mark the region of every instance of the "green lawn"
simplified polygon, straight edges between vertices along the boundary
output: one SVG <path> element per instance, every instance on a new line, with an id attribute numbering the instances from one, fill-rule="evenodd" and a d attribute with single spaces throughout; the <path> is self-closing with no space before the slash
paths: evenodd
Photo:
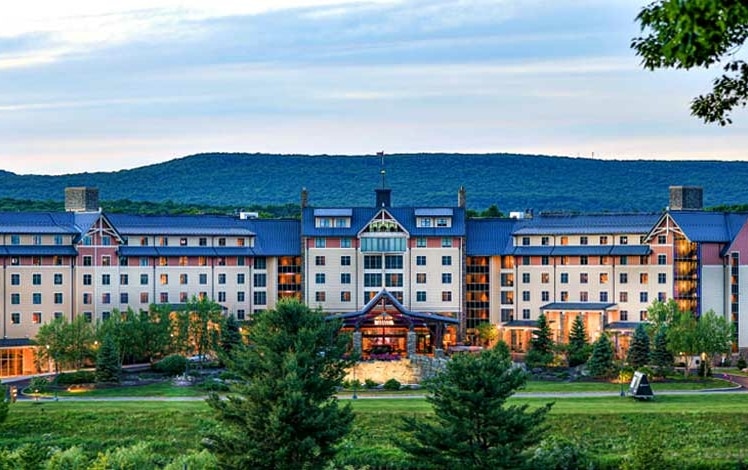
<path id="1" fill-rule="evenodd" d="M 560 382 L 530 380 L 520 392 L 537 393 L 565 392 L 569 393 L 578 392 L 613 392 L 620 391 L 621 385 L 616 383 L 587 381 L 569 382 Z M 672 379 L 666 382 L 650 382 L 653 392 L 662 391 L 697 390 L 722 388 L 726 388 L 734 386 L 730 382 L 720 379 L 713 378 L 703 379 L 689 379 L 691 380 Z M 624 384 L 624 388 L 628 390 L 628 384 Z"/>
<path id="2" fill-rule="evenodd" d="M 103 388 L 90 390 L 59 391 L 57 396 L 64 397 L 145 397 L 149 396 L 156 397 L 185 397 L 202 396 L 207 394 L 205 390 L 192 386 L 187 387 L 183 386 L 176 386 L 169 382 L 161 382 L 145 385 L 122 387 Z M 47 392 L 46 396 L 51 395 Z"/>

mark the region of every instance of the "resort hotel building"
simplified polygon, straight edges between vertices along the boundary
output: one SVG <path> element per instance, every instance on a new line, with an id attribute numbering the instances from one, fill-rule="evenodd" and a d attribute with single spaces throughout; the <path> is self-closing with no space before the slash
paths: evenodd
<path id="1" fill-rule="evenodd" d="M 647 320 L 647 309 L 653 301 L 674 299 L 680 307 L 697 315 L 712 309 L 735 326 L 735 350 L 748 348 L 748 214 L 703 211 L 701 187 L 671 187 L 669 209 L 658 213 L 550 214 L 521 213 L 515 218 L 467 218 L 466 192 L 460 187 L 456 205 L 448 207 L 402 207 L 392 204 L 390 189 L 378 189 L 370 207 L 315 207 L 303 189 L 300 219 L 261 219 L 249 216 L 158 216 L 111 214 L 99 208 L 97 188 L 67 188 L 64 212 L 0 212 L 0 321 L 0 378 L 36 372 L 33 340 L 40 326 L 57 318 L 83 316 L 88 322 L 101 322 L 119 310 L 147 311 L 152 304 L 180 305 L 195 297 L 215 300 L 227 315 L 247 321 L 253 313 L 274 307 L 280 298 L 295 297 L 343 322 L 343 328 L 352 332 L 355 345 L 366 351 L 381 344 L 394 351 L 428 354 L 457 344 L 475 342 L 479 324 L 493 323 L 513 351 L 521 354 L 529 345 L 538 316 L 545 313 L 557 341 L 565 341 L 575 318 L 581 315 L 591 340 L 608 332 L 620 353 L 625 350 L 634 327 Z"/>

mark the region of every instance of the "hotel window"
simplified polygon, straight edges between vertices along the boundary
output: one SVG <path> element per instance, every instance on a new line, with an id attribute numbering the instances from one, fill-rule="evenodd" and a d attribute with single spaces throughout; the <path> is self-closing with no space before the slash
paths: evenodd
<path id="1" fill-rule="evenodd" d="M 531 314 L 530 309 L 523 309 L 522 312 L 522 316 L 523 320 L 529 320 L 531 316 Z"/>
<path id="2" fill-rule="evenodd" d="M 53 265 L 60 266 L 63 264 L 63 257 L 59 256 L 53 256 Z M 124 263 L 121 262 L 120 264 L 126 265 L 126 262 Z"/>
<path id="3" fill-rule="evenodd" d="M 524 246 L 529 246 L 530 244 L 530 237 L 522 237 L 521 244 Z"/>
<path id="4" fill-rule="evenodd" d="M 11 323 L 14 324 L 20 324 L 21 318 L 21 314 L 18 312 L 15 312 L 11 313 Z"/>
<path id="5" fill-rule="evenodd" d="M 198 245 L 201 246 L 207 246 L 207 238 L 205 237 L 200 237 L 198 240 Z"/>
<path id="6" fill-rule="evenodd" d="M 587 291 L 582 291 L 579 293 L 580 297 L 580 301 L 583 302 L 587 302 L 589 297 Z"/>
<path id="7" fill-rule="evenodd" d="M 340 261 L 341 266 L 350 266 L 351 264 L 351 257 L 347 255 L 343 256 L 341 256 Z"/>
<path id="8" fill-rule="evenodd" d="M 179 299 L 180 303 L 187 303 L 188 301 L 188 293 L 186 292 L 180 292 L 179 295 Z"/>
<path id="9" fill-rule="evenodd" d="M 580 245 L 587 245 L 588 243 L 588 237 L 586 236 L 580 236 Z"/>
<path id="10" fill-rule="evenodd" d="M 566 284 L 567 282 L 568 284 L 568 273 L 561 273 L 560 276 L 560 283 Z"/>
<path id="11" fill-rule="evenodd" d="M 11 285 L 20 285 L 20 274 L 11 274 Z"/>
<path id="12" fill-rule="evenodd" d="M 35 324 L 40 324 L 42 321 L 42 313 L 40 312 L 33 312 L 32 315 L 32 323 Z"/>
<path id="13" fill-rule="evenodd" d="M 530 265 L 531 259 L 530 261 L 530 256 L 522 256 L 522 265 L 526 265 L 524 266 Z"/>
<path id="14" fill-rule="evenodd" d="M 442 266 L 448 266 L 452 265 L 452 257 L 450 256 L 442 256 Z"/>
<path id="15" fill-rule="evenodd" d="M 267 275 L 263 273 L 255 273 L 253 277 L 254 288 L 255 287 L 266 287 L 267 279 Z"/>
<path id="16" fill-rule="evenodd" d="M 198 300 L 199 300 L 203 301 L 207 299 L 207 292 L 203 291 L 199 291 L 201 292 L 198 292 L 198 297 L 197 295 Z"/>
<path id="17" fill-rule="evenodd" d="M 32 284 L 35 285 L 41 285 L 41 274 L 37 273 L 33 273 L 35 274 L 32 274 Z"/>
<path id="18" fill-rule="evenodd" d="M 657 257 L 658 265 L 666 265 L 667 263 L 667 255 L 663 254 L 659 254 Z"/>
<path id="19" fill-rule="evenodd" d="M 88 246 L 92 245 L 92 240 L 91 236 L 87 235 L 82 238 L 82 243 L 84 246 Z"/>
<path id="20" fill-rule="evenodd" d="M 256 305 L 266 305 L 267 303 L 267 293 L 264 291 L 255 291 L 253 294 L 253 303 Z"/>
<path id="21" fill-rule="evenodd" d="M 120 277 L 120 285 L 128 285 L 129 283 L 129 278 L 128 274 L 121 274 Z"/>
<path id="22" fill-rule="evenodd" d="M 87 256 L 83 256 L 83 265 L 86 266 L 92 266 L 92 256 L 86 255 Z"/>
<path id="23" fill-rule="evenodd" d="M 549 291 L 542 291 L 541 294 L 541 300 L 544 302 L 548 302 L 550 298 L 550 296 Z"/>
<path id="24" fill-rule="evenodd" d="M 108 274 L 102 274 L 101 281 L 102 285 L 110 285 L 111 281 L 111 276 Z"/>
<path id="25" fill-rule="evenodd" d="M 18 293 L 12 293 L 11 296 L 11 304 L 16 305 L 20 304 L 20 294 Z"/>
<path id="26" fill-rule="evenodd" d="M 403 257 L 400 255 L 385 255 L 385 269 L 403 269 Z"/>
<path id="27" fill-rule="evenodd" d="M 662 302 L 666 302 L 667 301 L 667 297 L 666 292 L 659 292 L 658 295 L 658 301 Z"/>
<path id="28" fill-rule="evenodd" d="M 628 273 L 619 273 L 619 283 L 622 284 L 627 284 L 628 280 Z"/>
<path id="29" fill-rule="evenodd" d="M 158 262 L 159 266 L 168 266 L 168 258 L 166 257 L 159 257 L 159 258 Z"/>
<path id="30" fill-rule="evenodd" d="M 628 311 L 626 310 L 621 310 L 620 313 L 620 321 L 628 321 Z"/>
<path id="31" fill-rule="evenodd" d="M 160 238 L 159 242 L 160 246 L 168 246 L 168 238 L 166 237 L 160 237 Z"/>
<path id="32" fill-rule="evenodd" d="M 600 273 L 599 276 L 599 283 L 602 284 L 607 284 L 608 282 L 608 273 Z"/>
<path id="33" fill-rule="evenodd" d="M 569 237 L 567 236 L 561 236 L 560 239 L 560 245 L 568 245 L 569 243 Z"/>
<path id="34" fill-rule="evenodd" d="M 188 275 L 183 273 L 184 274 L 180 274 L 179 279 L 180 284 L 185 285 L 183 284 L 188 284 Z"/>
<path id="35" fill-rule="evenodd" d="M 621 245 L 627 245 L 628 243 L 628 237 L 626 236 L 620 236 L 619 241 Z"/>
<path id="36" fill-rule="evenodd" d="M 443 303 L 444 302 L 448 302 L 452 301 L 452 292 L 450 291 L 442 291 L 442 295 L 441 293 Z"/>
<path id="37" fill-rule="evenodd" d="M 607 245 L 608 243 L 608 237 L 606 236 L 600 236 L 599 240 L 599 244 L 602 245 Z"/>
<path id="38" fill-rule="evenodd" d="M 108 321 L 111 316 L 111 312 L 107 311 L 103 311 L 102 314 L 102 321 Z"/>
<path id="39" fill-rule="evenodd" d="M 141 304 L 145 304 L 149 303 L 149 293 L 147 292 L 141 292 L 140 295 L 140 302 Z"/>
<path id="40" fill-rule="evenodd" d="M 238 256 L 237 259 L 237 265 L 240 266 L 245 266 L 246 262 L 245 260 L 245 256 Z"/>
<path id="41" fill-rule="evenodd" d="M 101 296 L 102 304 L 110 304 L 111 298 L 111 294 L 109 293 L 102 293 L 102 298 Z"/>
<path id="42" fill-rule="evenodd" d="M 340 298 L 341 302 L 350 302 L 351 300 L 351 291 L 341 291 L 341 293 Z"/>
<path id="43" fill-rule="evenodd" d="M 218 246 L 222 246 L 220 247 L 226 246 L 226 239 L 227 238 L 222 237 L 218 238 Z"/>
<path id="44" fill-rule="evenodd" d="M 530 283 L 530 273 L 522 273 L 522 282 L 526 284 L 529 283 Z"/>
<path id="45" fill-rule="evenodd" d="M 622 255 L 624 256 L 620 256 L 619 260 L 619 264 L 622 265 L 628 265 L 628 256 Z"/>
<path id="46" fill-rule="evenodd" d="M 427 281 L 427 277 L 426 273 L 417 273 L 416 276 L 416 283 L 419 284 L 425 284 Z"/>
<path id="47" fill-rule="evenodd" d="M 608 292 L 606 291 L 601 291 L 600 294 L 599 299 L 600 297 L 600 302 L 608 302 Z"/>
<path id="48" fill-rule="evenodd" d="M 549 265 L 549 256 L 542 256 L 541 259 L 541 265 Z"/>
<path id="49" fill-rule="evenodd" d="M 129 296 L 128 293 L 124 292 L 122 293 L 120 293 L 120 303 L 123 304 L 128 304 L 129 300 Z"/>
<path id="50" fill-rule="evenodd" d="M 186 256 L 180 256 L 178 260 L 178 265 L 181 266 L 187 266 L 188 264 L 188 257 Z"/>
<path id="51" fill-rule="evenodd" d="M 323 273 L 316 273 L 315 276 L 315 283 L 318 284 L 325 284 L 325 274 Z"/>
<path id="52" fill-rule="evenodd" d="M 35 245 L 41 245 L 42 243 L 42 237 L 39 235 L 34 235 L 32 238 L 32 244 Z"/>
<path id="53" fill-rule="evenodd" d="M 364 273 L 364 287 L 381 287 L 382 283 L 382 275 L 377 273 Z"/>
<path id="54" fill-rule="evenodd" d="M 236 313 L 236 318 L 241 321 L 245 320 L 246 314 L 244 309 L 238 309 Z"/>
<path id="55" fill-rule="evenodd" d="M 588 282 L 588 273 L 580 273 L 580 283 L 583 284 L 587 284 Z"/>
<path id="56" fill-rule="evenodd" d="M 225 266 L 226 264 L 226 258 L 224 257 L 217 257 L 216 259 L 218 267 L 219 266 Z"/>
<path id="57" fill-rule="evenodd" d="M 102 255 L 101 261 L 101 265 L 104 266 L 111 266 L 111 257 L 108 255 Z"/>
<path id="58" fill-rule="evenodd" d="M 667 274 L 665 273 L 658 273 L 658 284 L 666 284 L 667 282 Z"/>
<path id="59" fill-rule="evenodd" d="M 315 265 L 318 266 L 325 266 L 326 263 L 325 256 L 316 256 L 315 259 Z"/>
<path id="60" fill-rule="evenodd" d="M 447 227 L 447 219 L 445 218 L 438 218 L 437 221 L 437 227 Z"/>
<path id="61" fill-rule="evenodd" d="M 11 235 L 11 245 L 20 245 L 20 236 L 15 234 L 13 235 Z"/>
<path id="62" fill-rule="evenodd" d="M 549 238 L 548 236 L 545 236 L 541 237 L 541 245 L 546 246 L 550 245 L 549 244 Z"/>
<path id="63" fill-rule="evenodd" d="M 340 276 L 340 283 L 343 284 L 350 284 L 351 282 L 351 274 L 349 273 L 341 273 Z"/>
<path id="64" fill-rule="evenodd" d="M 623 291 L 619 293 L 619 301 L 622 302 L 628 302 L 628 293 L 624 291 Z"/>
<path id="65" fill-rule="evenodd" d="M 663 245 L 667 243 L 667 239 L 666 235 L 658 235 L 657 240 L 657 244 Z"/>
<path id="66" fill-rule="evenodd" d="M 318 237 L 316 238 L 315 239 L 315 248 L 325 248 L 326 246 L 326 240 L 327 239 Z"/>
<path id="67" fill-rule="evenodd" d="M 237 277 L 236 282 L 237 284 L 241 285 L 245 283 L 245 274 L 243 273 L 237 273 Z"/>
<path id="68" fill-rule="evenodd" d="M 140 240 L 140 245 L 143 246 L 148 246 L 148 238 L 146 237 L 141 237 Z"/>
<path id="69" fill-rule="evenodd" d="M 568 301 L 568 295 L 569 297 L 568 291 L 561 291 L 560 294 L 560 298 L 562 302 L 564 302 Z"/>
<path id="70" fill-rule="evenodd" d="M 180 246 L 187 246 L 188 242 L 187 238 L 185 237 L 181 237 L 180 240 Z"/>
<path id="71" fill-rule="evenodd" d="M 416 256 L 416 265 L 419 266 L 425 266 L 426 264 L 426 256 L 424 256 L 418 255 L 420 256 Z"/>
<path id="72" fill-rule="evenodd" d="M 149 259 L 146 257 L 140 257 L 139 260 L 139 266 L 144 267 L 150 266 L 149 265 Z"/>
<path id="73" fill-rule="evenodd" d="M 11 265 L 19 265 L 19 258 L 17 257 L 12 257 L 11 260 Z M 84 263 L 85 261 L 85 256 L 84 258 Z M 85 266 L 85 263 L 84 264 Z"/>
<path id="74" fill-rule="evenodd" d="M 541 283 L 545 284 L 549 283 L 549 273 L 545 272 L 543 273 L 541 273 Z"/>
<path id="75" fill-rule="evenodd" d="M 160 298 L 160 303 L 168 303 L 169 301 L 169 297 L 168 292 L 161 292 L 159 296 Z"/>
<path id="76" fill-rule="evenodd" d="M 237 246 L 241 247 L 245 246 L 246 241 L 245 238 L 241 237 L 238 237 L 236 241 Z"/>
<path id="77" fill-rule="evenodd" d="M 111 244 L 111 237 L 107 235 L 103 235 L 105 236 L 102 236 L 102 245 L 105 246 L 110 246 Z"/>
<path id="78" fill-rule="evenodd" d="M 351 243 L 351 239 L 349 238 L 341 238 L 340 245 L 341 243 L 341 248 L 351 248 L 352 244 Z"/>
<path id="79" fill-rule="evenodd" d="M 220 284 L 226 284 L 226 274 L 224 273 L 220 273 L 218 274 L 217 283 Z"/>
<path id="80" fill-rule="evenodd" d="M 245 300 L 245 292 L 243 291 L 238 291 L 237 294 L 237 302 L 244 302 Z"/>
<path id="81" fill-rule="evenodd" d="M 334 223 L 335 221 L 335 227 L 338 228 L 344 228 L 348 226 L 348 219 L 346 218 L 335 218 Z"/>
<path id="82" fill-rule="evenodd" d="M 560 264 L 563 265 L 568 265 L 569 263 L 569 256 L 561 256 L 560 259 Z"/>
<path id="83" fill-rule="evenodd" d="M 647 284 L 648 282 L 648 273 L 640 273 L 640 284 Z"/>
<path id="84" fill-rule="evenodd" d="M 148 274 L 141 274 L 140 277 L 140 284 L 143 285 L 147 285 L 149 282 L 148 278 Z"/>
<path id="85" fill-rule="evenodd" d="M 423 248 L 427 246 L 427 242 L 426 238 L 422 237 L 418 237 L 417 239 L 416 237 L 416 247 L 421 248 Z"/>
<path id="86" fill-rule="evenodd" d="M 204 256 L 199 256 L 198 259 L 198 266 L 206 266 L 207 264 L 207 258 Z"/>
<path id="87" fill-rule="evenodd" d="M 364 255 L 364 269 L 382 269 L 382 260 L 381 256 L 377 255 Z"/>
<path id="88" fill-rule="evenodd" d="M 83 316 L 86 323 L 91 323 L 93 319 L 93 317 L 92 312 L 88 311 L 87 312 L 83 312 Z"/>
<path id="89" fill-rule="evenodd" d="M 599 264 L 601 265 L 605 265 L 609 264 L 609 260 L 607 256 L 600 256 L 599 260 Z"/>
<path id="90" fill-rule="evenodd" d="M 425 302 L 426 300 L 426 291 L 417 291 L 416 294 L 416 301 L 419 302 Z"/>
<path id="91" fill-rule="evenodd" d="M 530 300 L 530 291 L 525 290 L 525 291 L 522 292 L 522 300 L 526 302 L 529 302 Z"/>
<path id="92" fill-rule="evenodd" d="M 63 313 L 58 311 L 53 313 L 53 316 L 55 320 L 61 319 L 63 317 Z"/>
<path id="93" fill-rule="evenodd" d="M 648 302 L 648 292 L 640 292 L 640 302 L 644 303 Z"/>
<path id="94" fill-rule="evenodd" d="M 57 292 L 58 293 L 54 293 L 53 297 L 55 305 L 56 304 L 62 304 L 63 302 L 63 293 Z"/>
<path id="95" fill-rule="evenodd" d="M 167 285 L 168 283 L 168 274 L 161 274 L 160 277 L 160 284 L 163 285 Z"/>
<path id="96" fill-rule="evenodd" d="M 445 248 L 447 247 L 451 247 L 452 245 L 452 238 L 448 237 L 442 237 L 441 242 L 441 247 Z"/>
<path id="97" fill-rule="evenodd" d="M 442 273 L 442 277 L 441 275 L 442 280 L 442 284 L 451 284 L 452 280 L 452 276 L 451 273 Z"/>
<path id="98" fill-rule="evenodd" d="M 588 265 L 588 257 L 587 255 L 584 255 L 580 256 L 580 265 Z"/>
<path id="99" fill-rule="evenodd" d="M 431 225 L 431 219 L 427 218 L 423 218 L 422 217 L 420 226 L 423 227 L 430 227 Z"/>
<path id="100" fill-rule="evenodd" d="M 315 301 L 320 302 L 325 302 L 326 298 L 326 294 L 325 291 L 319 291 L 315 292 Z"/>
<path id="101" fill-rule="evenodd" d="M 199 284 L 202 285 L 206 285 L 207 283 L 207 274 L 205 273 L 200 273 L 199 276 Z"/>
<path id="102" fill-rule="evenodd" d="M 403 275 L 401 274 L 389 273 L 391 274 L 386 274 L 385 279 L 385 287 L 403 287 Z"/>
<path id="103" fill-rule="evenodd" d="M 42 294 L 40 293 L 33 293 L 32 296 L 32 303 L 38 305 L 42 303 Z"/>

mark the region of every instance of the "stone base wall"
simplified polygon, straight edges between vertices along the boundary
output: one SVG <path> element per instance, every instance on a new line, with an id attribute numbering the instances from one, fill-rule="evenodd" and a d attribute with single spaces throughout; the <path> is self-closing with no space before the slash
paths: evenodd
<path id="1" fill-rule="evenodd" d="M 418 384 L 423 380 L 431 377 L 445 366 L 447 359 L 441 358 L 434 358 L 426 356 L 414 356 L 409 359 L 401 359 L 397 361 L 382 361 L 360 362 L 355 367 L 355 375 L 353 369 L 349 369 L 348 373 L 344 380 L 350 381 L 356 379 L 363 383 L 368 379 L 380 384 L 394 378 L 402 384 Z"/>

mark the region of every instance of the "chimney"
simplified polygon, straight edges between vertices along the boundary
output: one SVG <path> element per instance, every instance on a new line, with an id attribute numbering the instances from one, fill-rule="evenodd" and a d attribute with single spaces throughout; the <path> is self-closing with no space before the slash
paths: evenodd
<path id="1" fill-rule="evenodd" d="M 308 205 L 308 192 L 306 188 L 302 188 L 301 193 L 300 201 L 300 205 L 302 209 L 306 208 Z"/>
<path id="2" fill-rule="evenodd" d="M 98 188 L 86 187 L 69 187 L 65 189 L 65 211 L 72 212 L 95 212 L 99 211 L 99 193 Z"/>
<path id="3" fill-rule="evenodd" d="M 464 187 L 465 186 L 460 186 L 459 190 L 458 191 L 458 207 L 463 208 L 467 207 L 466 206 L 466 191 Z"/>
<path id="4" fill-rule="evenodd" d="M 391 189 L 387 189 L 381 188 L 383 189 L 376 189 L 376 208 L 385 207 L 390 207 L 391 201 Z"/>
<path id="5" fill-rule="evenodd" d="M 670 210 L 703 210 L 703 188 L 696 186 L 670 186 L 669 191 L 669 206 Z"/>

